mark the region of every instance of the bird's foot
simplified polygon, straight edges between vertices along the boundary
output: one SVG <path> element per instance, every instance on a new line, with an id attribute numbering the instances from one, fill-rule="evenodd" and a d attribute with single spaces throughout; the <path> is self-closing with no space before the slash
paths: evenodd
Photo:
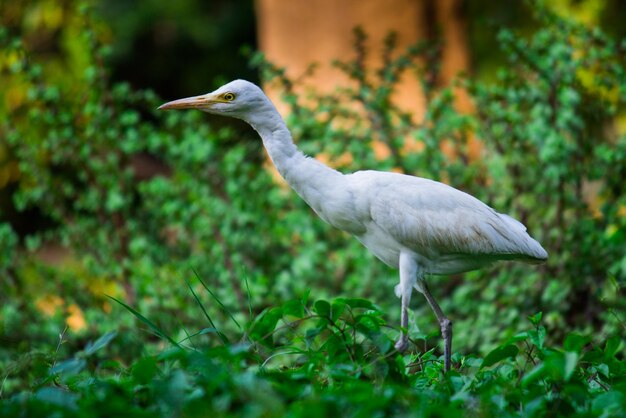
<path id="1" fill-rule="evenodd" d="M 395 344 L 394 346 L 397 351 L 402 353 L 403 352 L 407 350 L 408 346 L 408 338 L 403 336 L 401 336 Z"/>

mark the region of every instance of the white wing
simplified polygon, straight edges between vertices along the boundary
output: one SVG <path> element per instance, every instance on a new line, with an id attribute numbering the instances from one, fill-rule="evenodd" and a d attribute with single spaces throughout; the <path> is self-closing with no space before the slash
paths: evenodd
<path id="1" fill-rule="evenodd" d="M 430 259 L 436 259 L 456 254 L 465 255 L 485 256 L 493 260 L 501 259 L 546 260 L 547 254 L 540 244 L 528 235 L 523 224 L 506 215 L 499 214 L 491 208 L 472 196 L 444 184 L 426 179 L 392 173 L 386 173 L 369 171 L 355 173 L 356 184 L 369 189 L 369 214 L 371 220 L 400 244 Z"/>

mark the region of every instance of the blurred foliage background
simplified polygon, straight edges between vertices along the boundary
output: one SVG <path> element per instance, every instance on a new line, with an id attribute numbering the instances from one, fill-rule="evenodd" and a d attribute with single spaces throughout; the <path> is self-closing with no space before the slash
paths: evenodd
<path id="1" fill-rule="evenodd" d="M 340 170 L 376 169 L 393 170 L 444 181 L 523 221 L 551 255 L 544 267 L 505 264 L 460 276 L 431 278 L 433 292 L 455 324 L 455 351 L 484 351 L 526 326 L 520 319 L 542 310 L 550 338 L 559 340 L 572 329 L 598 339 L 624 334 L 626 262 L 626 135 L 625 12 L 619 1 L 558 1 L 539 7 L 537 2 L 466 2 L 474 71 L 446 87 L 431 85 L 424 63 L 437 56 L 438 43 L 418 44 L 375 72 L 367 72 L 358 58 L 367 53 L 367 34 L 355 31 L 355 59 L 336 64 L 354 80 L 354 87 L 303 99 L 292 93 L 293 82 L 258 53 L 241 53 L 255 48 L 254 8 L 251 1 L 112 1 L 43 0 L 0 2 L 0 369 L 13 365 L 2 387 L 9 392 L 25 385 L 27 367 L 36 352 L 50 348 L 71 351 L 96 335 L 134 327 L 133 317 L 113 306 L 105 294 L 123 299 L 164 328 L 183 338 L 182 325 L 197 329 L 202 321 L 185 281 L 195 284 L 196 272 L 239 320 L 248 316 L 248 300 L 255 311 L 310 292 L 317 298 L 342 295 L 370 298 L 383 307 L 389 322 L 395 323 L 400 309 L 392 291 L 397 276 L 347 235 L 322 223 L 300 199 L 273 176 L 257 136 L 245 125 L 193 112 L 155 112 L 162 100 L 201 93 L 235 77 L 279 83 L 290 108 L 288 123 L 298 144 L 309 154 L 320 154 Z M 398 76 L 412 70 L 422 82 L 429 100 L 425 121 L 416 121 L 393 106 L 390 97 Z M 415 296 L 411 334 L 422 351 L 439 343 L 439 328 L 424 301 Z M 127 360 L 144 351 L 146 342 L 156 342 L 155 336 L 120 332 L 115 355 Z M 454 91 L 460 87 L 470 92 L 476 107 L 474 114 L 459 114 L 454 107 Z M 467 156 L 469 139 L 484 143 L 479 159 Z M 209 304 L 210 314 L 229 331 L 222 308 Z M 55 347 L 66 326 L 71 337 L 63 347 Z M 392 35 L 387 50 L 395 49 Z"/>

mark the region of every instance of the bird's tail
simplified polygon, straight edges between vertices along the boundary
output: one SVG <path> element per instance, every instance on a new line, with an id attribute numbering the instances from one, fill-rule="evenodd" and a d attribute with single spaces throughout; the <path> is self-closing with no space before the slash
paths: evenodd
<path id="1" fill-rule="evenodd" d="M 523 237 L 522 251 L 519 255 L 518 260 L 532 264 L 539 264 L 545 262 L 548 257 L 548 253 L 542 246 L 542 245 L 528 234 L 525 225 L 510 216 L 503 214 L 499 214 L 500 217 L 504 219 L 511 228 L 518 230 L 520 237 Z"/>

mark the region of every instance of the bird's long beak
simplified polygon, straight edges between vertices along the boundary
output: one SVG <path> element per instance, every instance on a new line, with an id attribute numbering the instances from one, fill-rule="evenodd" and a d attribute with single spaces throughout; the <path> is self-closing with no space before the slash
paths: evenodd
<path id="1" fill-rule="evenodd" d="M 168 102 L 158 107 L 159 110 L 180 109 L 200 109 L 209 107 L 217 101 L 209 94 L 207 95 L 203 95 L 184 98 Z"/>

